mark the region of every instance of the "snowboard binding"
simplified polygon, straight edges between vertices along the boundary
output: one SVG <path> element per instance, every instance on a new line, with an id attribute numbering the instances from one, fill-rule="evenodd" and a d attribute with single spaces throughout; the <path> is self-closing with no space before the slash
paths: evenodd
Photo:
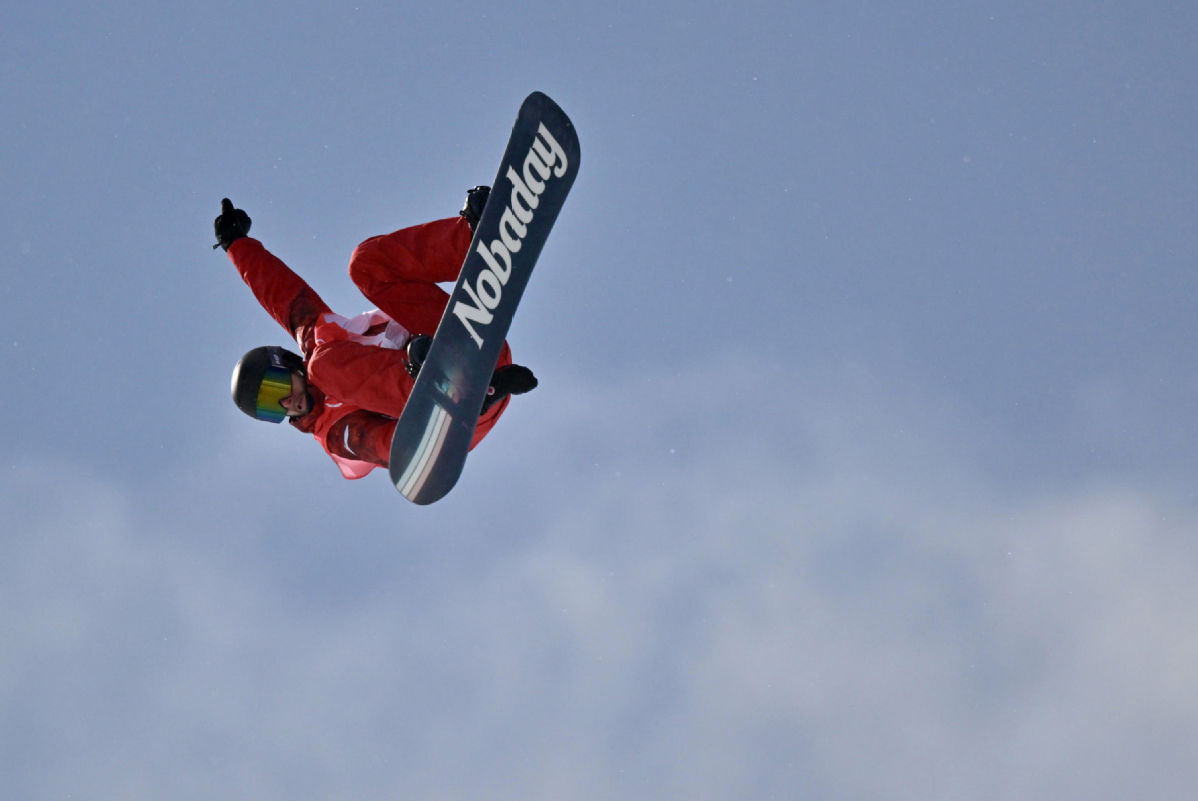
<path id="1" fill-rule="evenodd" d="M 406 362 L 405 369 L 412 378 L 416 378 L 428 355 L 433 340 L 429 335 L 419 334 L 412 337 L 405 347 Z"/>
<path id="2" fill-rule="evenodd" d="M 490 186 L 477 186 L 467 191 L 465 203 L 459 214 L 468 222 L 472 235 L 476 229 L 485 207 L 490 193 Z"/>

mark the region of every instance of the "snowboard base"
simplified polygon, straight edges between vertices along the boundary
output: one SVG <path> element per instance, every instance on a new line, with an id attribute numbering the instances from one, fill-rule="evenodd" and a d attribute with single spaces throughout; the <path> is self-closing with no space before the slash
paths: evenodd
<path id="1" fill-rule="evenodd" d="M 517 306 L 543 246 L 578 172 L 580 149 L 574 126 L 564 112 L 546 95 L 534 91 L 522 104 L 484 211 L 443 316 L 392 439 L 389 470 L 392 482 L 403 496 L 416 504 L 427 505 L 445 496 L 456 483 L 462 471 L 491 378 Z"/>

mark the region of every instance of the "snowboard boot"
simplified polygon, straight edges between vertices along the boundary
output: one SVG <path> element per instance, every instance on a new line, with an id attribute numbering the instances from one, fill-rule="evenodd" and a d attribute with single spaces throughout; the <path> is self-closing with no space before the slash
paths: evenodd
<path id="1" fill-rule="evenodd" d="M 418 375 L 420 368 L 427 357 L 433 339 L 427 335 L 420 334 L 412 337 L 405 347 L 406 363 L 405 369 L 413 379 Z"/>
<path id="2" fill-rule="evenodd" d="M 493 405 L 509 395 L 517 395 L 526 393 L 537 387 L 538 382 L 530 369 L 521 365 L 509 364 L 494 371 L 480 415 L 486 413 Z"/>
<path id="3" fill-rule="evenodd" d="M 468 222 L 472 234 L 473 234 L 481 217 L 490 193 L 490 186 L 477 186 L 467 191 L 465 203 L 459 215 Z"/>

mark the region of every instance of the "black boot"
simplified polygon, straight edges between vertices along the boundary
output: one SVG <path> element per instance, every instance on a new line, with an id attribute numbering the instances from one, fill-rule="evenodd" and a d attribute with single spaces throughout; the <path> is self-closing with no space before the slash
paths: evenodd
<path id="1" fill-rule="evenodd" d="M 497 369 L 493 374 L 486 398 L 483 405 L 480 415 L 488 411 L 493 405 L 509 395 L 517 395 L 526 393 L 537 387 L 538 382 L 531 370 L 521 365 L 511 364 Z"/>
<path id="2" fill-rule="evenodd" d="M 490 193 L 490 186 L 477 186 L 468 190 L 464 206 L 458 215 L 466 219 L 473 234 L 482 215 Z"/>

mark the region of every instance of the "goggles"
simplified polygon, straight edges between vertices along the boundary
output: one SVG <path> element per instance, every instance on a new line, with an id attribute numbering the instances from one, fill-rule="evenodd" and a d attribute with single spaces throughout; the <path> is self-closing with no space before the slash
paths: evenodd
<path id="1" fill-rule="evenodd" d="M 265 371 L 257 395 L 255 413 L 256 419 L 277 423 L 283 422 L 289 415 L 279 402 L 293 393 L 290 370 L 276 366 L 268 366 Z"/>

